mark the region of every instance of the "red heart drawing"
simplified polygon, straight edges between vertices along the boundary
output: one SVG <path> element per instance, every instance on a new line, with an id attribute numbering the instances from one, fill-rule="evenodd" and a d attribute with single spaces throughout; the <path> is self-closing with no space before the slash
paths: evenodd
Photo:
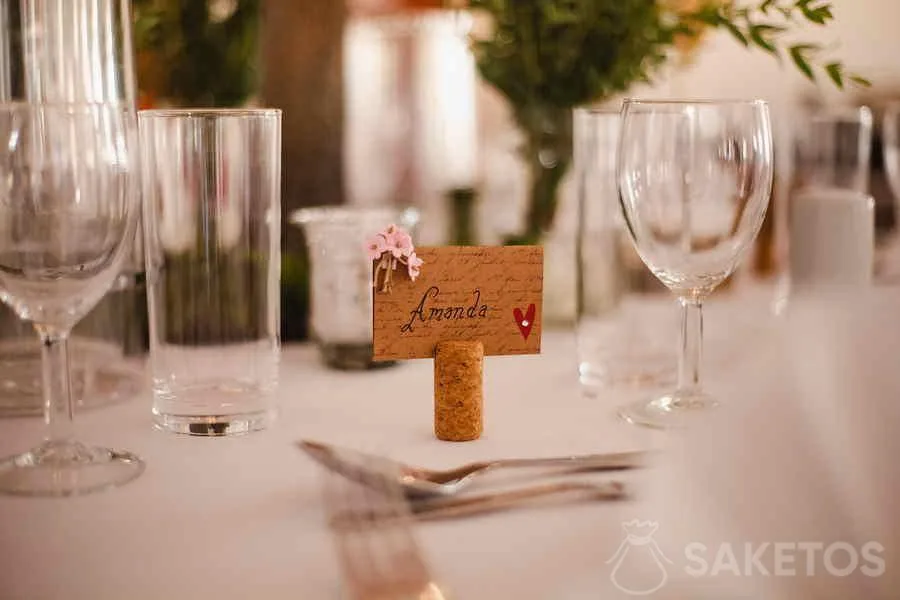
<path id="1" fill-rule="evenodd" d="M 527 340 L 534 324 L 534 320 L 536 313 L 536 305 L 533 303 L 528 306 L 526 311 L 523 316 L 522 310 L 516 307 L 513 311 L 513 315 L 516 323 L 524 339 Z"/>

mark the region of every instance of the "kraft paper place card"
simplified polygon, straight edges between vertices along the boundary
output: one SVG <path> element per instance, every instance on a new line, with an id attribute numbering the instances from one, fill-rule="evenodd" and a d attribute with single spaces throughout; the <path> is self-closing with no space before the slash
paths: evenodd
<path id="1" fill-rule="evenodd" d="M 441 341 L 482 341 L 485 355 L 515 355 L 540 353 L 542 320 L 543 270 L 543 249 L 538 246 L 512 246 L 508 247 L 434 247 L 417 249 L 416 253 L 423 262 L 420 276 L 413 281 L 407 277 L 396 277 L 389 292 L 373 291 L 373 328 L 374 360 L 433 358 L 436 344 Z"/>

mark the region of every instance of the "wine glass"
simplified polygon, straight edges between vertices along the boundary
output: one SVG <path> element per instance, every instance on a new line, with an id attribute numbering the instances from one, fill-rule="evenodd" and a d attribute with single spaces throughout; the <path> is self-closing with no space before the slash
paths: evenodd
<path id="1" fill-rule="evenodd" d="M 773 173 L 773 147 L 768 105 L 762 101 L 738 101 L 712 102 L 627 100 L 623 106 L 617 175 L 621 204 L 630 236 L 640 257 L 654 275 L 678 297 L 682 311 L 678 382 L 676 390 L 648 401 L 642 401 L 622 408 L 619 415 L 631 423 L 662 428 L 685 425 L 691 418 L 716 405 L 716 400 L 704 391 L 700 379 L 702 332 L 702 303 L 707 296 L 732 273 L 752 243 L 762 225 L 772 189 Z"/>
<path id="2" fill-rule="evenodd" d="M 131 481 L 143 471 L 143 463 L 132 453 L 86 446 L 73 438 L 73 407 L 66 341 L 73 326 L 104 296 L 116 278 L 135 235 L 139 202 L 135 187 L 136 118 L 133 109 L 109 104 L 52 104 L 0 103 L 0 298 L 23 319 L 32 323 L 41 340 L 44 411 L 48 434 L 44 442 L 32 450 L 0 461 L 0 492 L 19 495 L 66 496 L 86 493 Z"/>
<path id="3" fill-rule="evenodd" d="M 0 103 L 25 102 L 36 104 L 69 103 L 101 103 L 134 106 L 136 98 L 132 36 L 133 24 L 130 0 L 0 0 Z M 141 235 L 136 235 L 131 257 L 124 264 L 114 288 L 76 327 L 70 335 L 72 384 L 76 399 L 76 410 L 97 408 L 133 397 L 146 383 L 140 362 L 146 353 L 146 300 Z M 20 320 L 10 308 L 0 303 L 0 417 L 39 415 L 42 410 L 40 347 L 29 324 Z"/>

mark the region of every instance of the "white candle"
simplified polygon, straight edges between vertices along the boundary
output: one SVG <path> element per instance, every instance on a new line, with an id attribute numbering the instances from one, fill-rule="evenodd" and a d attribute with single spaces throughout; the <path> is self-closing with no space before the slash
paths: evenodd
<path id="1" fill-rule="evenodd" d="M 791 285 L 793 290 L 823 286 L 867 286 L 871 284 L 874 259 L 874 200 L 871 196 L 851 190 L 831 188 L 809 188 L 798 193 L 791 199 L 790 212 L 790 269 Z"/>
<path id="2" fill-rule="evenodd" d="M 475 91 L 477 76 L 473 57 L 469 49 L 466 34 L 471 20 L 467 15 L 447 14 L 433 15 L 434 20 L 423 39 L 423 60 L 419 69 L 420 103 L 423 119 L 423 139 L 420 146 L 426 155 L 427 169 L 439 191 L 475 187 L 477 167 L 477 128 Z"/>

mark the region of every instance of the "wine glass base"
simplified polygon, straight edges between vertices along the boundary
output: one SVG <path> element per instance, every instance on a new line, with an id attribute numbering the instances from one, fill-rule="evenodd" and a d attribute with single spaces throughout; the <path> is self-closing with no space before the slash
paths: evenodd
<path id="1" fill-rule="evenodd" d="M 622 419 L 631 424 L 660 429 L 669 429 L 682 428 L 704 416 L 718 405 L 717 400 L 702 392 L 691 392 L 677 391 L 648 401 L 644 400 L 623 406 L 619 409 L 618 414 Z"/>
<path id="2" fill-rule="evenodd" d="M 59 497 L 82 495 L 100 491 L 130 482 L 144 471 L 145 465 L 140 458 L 129 452 L 87 446 L 77 442 L 47 442 L 27 452 L 0 460 L 0 494 L 24 496 Z"/>

